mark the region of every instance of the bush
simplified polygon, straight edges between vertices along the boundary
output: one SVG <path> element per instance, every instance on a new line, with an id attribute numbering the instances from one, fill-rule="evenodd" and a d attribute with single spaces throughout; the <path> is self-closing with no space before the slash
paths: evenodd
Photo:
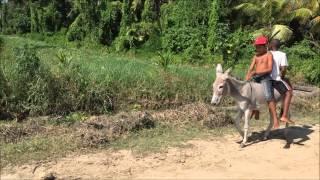
<path id="1" fill-rule="evenodd" d="M 16 56 L 16 65 L 14 66 L 15 82 L 16 82 L 15 87 L 17 96 L 23 96 L 28 89 L 29 89 L 29 85 L 31 85 L 34 81 L 37 75 L 40 68 L 40 60 L 36 55 L 35 50 L 30 48 L 26 45 L 25 47 L 17 49 L 15 54 Z"/>
<path id="2" fill-rule="evenodd" d="M 157 66 L 158 65 L 164 69 L 167 69 L 170 64 L 172 63 L 173 59 L 172 55 L 170 53 L 166 52 L 158 52 L 159 59 L 158 57 L 156 64 L 157 62 Z"/>
<path id="3" fill-rule="evenodd" d="M 145 44 L 149 39 L 151 35 L 152 36 L 154 37 L 154 36 L 159 34 L 159 32 L 157 28 L 154 24 L 150 23 L 135 23 L 137 24 L 133 24 L 129 27 L 125 29 L 122 29 L 126 32 L 124 34 L 118 37 L 116 43 L 116 47 L 118 51 L 127 50 L 133 48 L 138 48 Z"/>
<path id="4" fill-rule="evenodd" d="M 206 45 L 206 41 L 204 31 L 198 28 L 186 27 L 182 27 L 184 28 L 171 28 L 164 32 L 164 34 L 162 38 L 162 46 L 165 51 L 168 51 L 176 54 L 181 53 L 185 53 L 188 57 L 189 62 L 193 62 L 197 60 L 197 59 L 201 59 L 204 55 Z"/>
<path id="5" fill-rule="evenodd" d="M 320 54 L 317 52 L 312 50 L 312 48 L 309 41 L 307 40 L 303 40 L 303 41 L 295 43 L 292 47 L 287 47 L 283 49 L 283 51 L 288 54 L 287 55 L 289 66 L 289 72 L 291 77 L 292 75 L 294 79 L 295 77 L 296 76 L 303 76 L 308 83 L 317 84 L 315 85 L 320 85 Z"/>
<path id="6" fill-rule="evenodd" d="M 3 109 L 3 108 L 7 108 L 6 106 L 8 103 L 8 98 L 10 94 L 10 91 L 7 80 L 2 70 L 3 66 L 3 62 L 1 60 L 0 63 L 0 114 Z M 0 35 L 0 55 L 1 55 L 4 44 L 4 41 L 2 37 Z"/>
<path id="7" fill-rule="evenodd" d="M 120 24 L 122 15 L 121 8 L 121 3 L 119 2 L 114 2 L 111 4 L 105 9 L 100 13 L 100 18 L 98 30 L 98 39 L 101 44 L 110 46 L 114 40 L 118 35 L 120 31 Z"/>
<path id="8" fill-rule="evenodd" d="M 28 109 L 36 113 L 44 112 L 47 108 L 49 103 L 47 94 L 48 90 L 48 83 L 47 85 L 49 75 L 48 70 L 44 69 L 46 68 L 40 64 L 40 60 L 36 54 L 35 49 L 27 46 L 23 46 L 25 47 L 16 49 L 15 57 L 16 62 L 13 68 L 14 75 L 12 84 L 14 105 L 10 108 L 14 111 L 18 112 L 24 109 Z"/>
<path id="9" fill-rule="evenodd" d="M 287 53 L 288 59 L 294 59 L 298 60 L 298 59 L 303 61 L 304 60 L 310 59 L 314 59 L 317 57 L 319 57 L 319 53 L 318 55 L 317 52 L 313 51 L 309 41 L 305 39 L 306 40 L 304 40 L 300 42 L 295 43 L 293 46 L 284 48 L 283 50 Z"/>
<path id="10" fill-rule="evenodd" d="M 207 50 L 203 44 L 197 44 L 200 42 L 197 42 L 193 44 L 185 50 L 183 56 L 185 61 L 194 64 L 201 64 L 205 62 L 206 57 L 210 56 Z"/>
<path id="11" fill-rule="evenodd" d="M 309 62 L 305 64 L 303 69 L 305 69 L 305 77 L 309 83 L 315 84 L 319 86 L 320 86 L 320 58 L 317 59 L 309 60 Z"/>
<path id="12" fill-rule="evenodd" d="M 123 51 L 130 49 L 131 45 L 130 47 L 130 42 L 126 36 L 119 36 L 115 41 L 115 45 L 116 51 L 120 52 Z"/>
<path id="13" fill-rule="evenodd" d="M 29 17 L 25 14 L 18 14 L 16 18 L 14 19 L 15 23 L 14 21 L 14 27 L 17 33 L 26 33 L 31 31 L 31 21 Z"/>
<path id="14" fill-rule="evenodd" d="M 67 39 L 70 41 L 80 40 L 79 41 L 84 39 L 86 35 L 86 31 L 85 26 L 83 23 L 83 18 L 81 13 L 70 26 L 68 31 L 67 34 Z"/>
<path id="15" fill-rule="evenodd" d="M 320 60 L 319 58 L 317 59 L 308 59 L 301 61 L 303 60 L 297 59 L 288 59 L 289 65 L 289 69 L 288 76 L 295 81 L 295 83 L 303 81 L 302 82 L 318 85 L 319 87 L 320 83 Z"/>
<path id="16" fill-rule="evenodd" d="M 90 80 L 88 76 L 89 73 L 86 68 L 75 62 L 71 55 L 65 51 L 61 50 L 57 53 L 58 65 L 58 70 L 55 75 L 52 81 L 48 82 L 52 90 L 50 90 L 50 102 L 51 106 L 50 110 L 54 113 L 58 112 L 63 114 L 76 111 L 85 111 L 91 113 L 105 113 L 113 110 L 113 102 L 112 95 L 106 90 L 104 86 L 100 84 Z"/>
<path id="17" fill-rule="evenodd" d="M 240 59 L 251 59 L 254 54 L 254 48 L 251 43 L 253 38 L 248 31 L 241 29 L 237 29 L 236 31 L 232 32 L 231 32 L 228 24 L 222 23 L 218 23 L 217 34 L 217 43 L 215 43 L 214 52 L 217 54 L 221 54 L 223 58 L 223 60 L 227 67 L 230 66 L 237 64 Z"/>
<path id="18" fill-rule="evenodd" d="M 5 77 L 3 71 L 2 73 L 2 69 L 0 69 L 0 107 L 1 105 L 0 111 L 1 113 L 2 108 L 8 108 L 6 107 L 8 103 L 8 99 L 10 95 L 10 91 L 7 80 Z"/>
<path id="19" fill-rule="evenodd" d="M 1 35 L 0 38 L 0 52 L 1 52 L 4 45 L 4 41 Z"/>

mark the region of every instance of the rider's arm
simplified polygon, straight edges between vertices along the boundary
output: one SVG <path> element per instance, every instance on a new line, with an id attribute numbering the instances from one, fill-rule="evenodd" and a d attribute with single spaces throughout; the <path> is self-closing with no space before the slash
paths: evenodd
<path id="1" fill-rule="evenodd" d="M 251 78 L 255 73 L 254 69 L 255 65 L 255 56 L 252 60 L 251 64 L 246 76 L 246 80 L 250 80 Z"/>
<path id="2" fill-rule="evenodd" d="M 287 66 L 281 66 L 280 69 L 280 73 L 282 74 L 280 74 L 282 79 L 285 77 Z"/>
<path id="3" fill-rule="evenodd" d="M 280 64 L 280 77 L 283 79 L 285 77 L 287 68 L 288 67 L 288 63 L 286 54 L 285 53 L 282 57 Z"/>
<path id="4" fill-rule="evenodd" d="M 261 68 L 258 72 L 257 70 L 255 74 L 261 75 L 270 74 L 272 72 L 273 64 L 273 58 L 271 53 L 268 53 L 267 58 L 267 63 L 266 61 L 267 65 L 266 68 L 261 70 Z"/>

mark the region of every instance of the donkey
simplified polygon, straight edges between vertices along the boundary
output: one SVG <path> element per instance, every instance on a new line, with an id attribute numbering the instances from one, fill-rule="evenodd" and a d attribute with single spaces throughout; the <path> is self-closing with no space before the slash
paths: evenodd
<path id="1" fill-rule="evenodd" d="M 249 124 L 250 115 L 253 110 L 259 110 L 261 107 L 261 105 L 267 105 L 264 95 L 264 89 L 262 85 L 258 83 L 252 82 L 246 82 L 237 80 L 229 75 L 231 70 L 230 68 L 223 73 L 223 70 L 221 64 L 218 64 L 216 68 L 216 78 L 213 84 L 213 94 L 211 104 L 215 105 L 219 104 L 222 97 L 228 95 L 234 98 L 237 102 L 238 106 L 238 110 L 236 118 L 233 120 L 237 130 L 243 138 L 242 142 L 239 147 L 245 147 L 247 140 Z M 273 121 L 270 112 L 269 124 L 264 134 L 264 139 L 265 141 L 268 137 L 271 129 L 273 125 Z M 276 103 L 283 98 L 278 91 L 274 91 L 274 95 Z M 243 115 L 243 113 L 245 117 L 244 126 L 244 130 L 243 132 L 240 126 L 240 121 Z M 267 107 L 263 109 L 268 109 Z"/>

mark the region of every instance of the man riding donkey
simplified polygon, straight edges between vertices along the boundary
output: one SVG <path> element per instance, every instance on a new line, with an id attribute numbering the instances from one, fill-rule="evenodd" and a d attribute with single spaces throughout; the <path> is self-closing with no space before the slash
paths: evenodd
<path id="1" fill-rule="evenodd" d="M 276 105 L 274 97 L 274 88 L 282 95 L 284 95 L 283 112 L 280 121 L 287 123 L 294 123 L 289 119 L 288 114 L 289 108 L 292 96 L 292 89 L 288 80 L 287 79 L 287 83 L 284 79 L 286 68 L 288 65 L 287 61 L 286 54 L 278 50 L 280 46 L 280 41 L 276 39 L 272 40 L 270 44 L 271 51 L 269 53 L 267 48 L 268 40 L 265 36 L 261 36 L 256 39 L 254 43 L 256 50 L 256 54 L 253 58 L 248 72 L 246 76 L 246 80 L 254 79 L 256 82 L 260 82 L 263 86 L 265 98 L 268 104 L 269 110 L 272 116 L 274 128 L 278 128 L 279 124 L 277 115 L 276 110 Z M 258 118 L 259 116 L 259 111 L 255 110 L 251 113 Z"/>

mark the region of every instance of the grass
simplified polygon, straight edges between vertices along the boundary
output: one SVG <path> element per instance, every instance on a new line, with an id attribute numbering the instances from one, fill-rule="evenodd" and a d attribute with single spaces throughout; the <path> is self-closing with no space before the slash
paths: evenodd
<path id="1" fill-rule="evenodd" d="M 197 138 L 207 138 L 210 136 L 219 136 L 231 131 L 229 126 L 212 129 L 208 129 L 198 124 L 194 123 L 188 123 L 182 126 L 174 126 L 166 124 L 159 124 L 156 128 L 152 129 L 143 129 L 142 131 L 131 133 L 126 136 L 119 139 L 113 142 L 108 146 L 116 150 L 123 149 L 129 149 L 136 153 L 141 154 L 145 154 L 157 152 L 162 152 L 169 147 L 179 147 L 183 146 L 183 143 L 189 140 Z"/>
<path id="2" fill-rule="evenodd" d="M 48 159 L 52 159 L 65 156 L 68 153 L 75 151 L 79 148 L 77 143 L 75 142 L 73 137 L 71 136 L 61 134 L 53 137 L 49 136 L 42 136 L 40 135 L 25 139 L 17 143 L 11 143 L 2 145 L 1 150 L 1 168 L 2 168 L 9 164 L 14 165 L 27 163 L 31 161 L 39 161 Z"/>
<path id="3" fill-rule="evenodd" d="M 198 124 L 192 124 L 190 123 L 186 125 L 177 127 L 164 123 L 158 123 L 155 128 L 149 129 L 144 129 L 140 131 L 131 132 L 126 135 L 107 144 L 103 144 L 96 148 L 85 147 L 73 131 L 69 131 L 63 134 L 39 134 L 21 139 L 21 140 L 16 143 L 4 143 L 1 147 L 1 166 L 2 168 L 8 165 L 15 165 L 27 163 L 31 161 L 35 161 L 50 160 L 63 157 L 70 152 L 82 153 L 87 150 L 107 149 L 111 148 L 115 150 L 124 149 L 132 149 L 135 153 L 144 154 L 163 151 L 169 147 L 180 146 L 186 141 L 190 139 L 207 137 L 210 135 L 221 135 L 223 131 L 217 129 L 211 130 L 204 128 Z M 61 128 L 61 126 L 57 126 L 57 128 Z M 70 125 L 68 122 L 66 125 Z"/>
<path id="4" fill-rule="evenodd" d="M 45 124 L 42 122 L 43 127 L 55 126 L 56 130 L 50 131 L 53 133 L 36 133 L 33 135 L 22 138 L 17 142 L 13 143 L 3 143 L 1 146 L 1 166 L 2 168 L 8 165 L 15 165 L 27 163 L 34 161 L 50 160 L 63 157 L 72 152 L 78 153 L 82 153 L 99 150 L 108 149 L 118 150 L 125 149 L 131 150 L 135 153 L 142 155 L 146 155 L 146 154 L 165 151 L 170 147 L 185 147 L 185 142 L 194 139 L 207 139 L 216 138 L 228 134 L 237 134 L 236 130 L 233 125 L 229 125 L 212 129 L 209 129 L 196 122 L 169 123 L 165 122 L 156 122 L 156 127 L 149 129 L 143 129 L 139 131 L 134 131 L 126 133 L 122 136 L 108 143 L 100 145 L 96 147 L 91 147 L 85 146 L 75 131 L 78 126 L 73 126 L 78 121 L 74 121 L 74 117 L 79 115 L 72 115 L 57 124 L 52 125 L 52 120 L 49 119 Z M 294 116 L 298 124 L 307 124 L 305 125 L 319 124 L 319 120 L 318 113 L 304 113 L 295 111 Z M 250 120 L 250 132 L 255 131 L 260 131 L 266 128 L 268 123 L 267 113 L 263 112 L 260 120 Z M 3 123 L 0 125 L 9 125 L 12 123 L 8 122 L 7 123 Z"/>
<path id="5" fill-rule="evenodd" d="M 154 109 L 168 106 L 168 104 L 177 104 L 204 101 L 209 101 L 211 94 L 211 85 L 215 75 L 213 67 L 194 67 L 190 65 L 180 65 L 170 64 L 165 69 L 158 65 L 152 60 L 146 60 L 123 56 L 115 55 L 102 48 L 93 49 L 87 48 L 69 48 L 40 41 L 31 40 L 26 38 L 11 36 L 4 36 L 5 44 L 4 50 L 2 56 L 3 60 L 2 67 L 5 76 L 9 82 L 14 82 L 14 69 L 16 65 L 14 53 L 14 49 L 25 44 L 36 48 L 37 55 L 40 59 L 45 70 L 43 73 L 50 78 L 43 81 L 49 86 L 49 81 L 60 81 L 64 89 L 60 89 L 50 92 L 51 88 L 48 87 L 48 93 L 42 96 L 61 93 L 70 95 L 74 99 L 69 100 L 70 106 L 77 107 L 76 109 L 71 109 L 71 111 L 83 110 L 88 111 L 84 108 L 86 99 L 80 99 L 88 97 L 91 92 L 97 97 L 101 99 L 110 96 L 114 101 L 115 106 L 122 109 L 128 104 L 139 104 L 141 107 Z M 71 62 L 63 65 L 57 57 L 58 54 L 62 54 Z M 48 109 L 40 113 L 45 114 L 50 110 Z M 47 102 L 49 108 L 53 103 Z M 69 98 L 65 97 L 61 100 Z"/>
<path id="6" fill-rule="evenodd" d="M 49 121 L 42 125 L 46 128 L 53 126 L 57 129 L 56 133 L 36 133 L 22 139 L 15 143 L 1 143 L 1 168 L 10 164 L 14 165 L 37 161 L 62 157 L 71 152 L 83 153 L 84 149 L 97 150 L 84 146 L 75 135 L 73 125 L 81 121 L 95 108 L 104 105 L 99 99 L 105 101 L 107 96 L 112 96 L 118 109 L 125 110 L 139 110 L 172 107 L 170 103 L 177 105 L 209 100 L 211 95 L 211 84 L 215 75 L 213 66 L 197 66 L 170 64 L 164 69 L 157 65 L 149 58 L 150 54 L 139 57 L 127 55 L 115 55 L 105 48 L 101 47 L 92 48 L 84 47 L 77 48 L 77 45 L 59 44 L 59 39 L 46 42 L 27 38 L 11 36 L 4 36 L 5 46 L 1 54 L 0 67 L 9 83 L 10 87 L 14 88 L 13 84 L 14 70 L 16 63 L 14 49 L 25 44 L 35 47 L 42 64 L 46 67 L 46 72 L 56 84 L 60 83 L 63 88 L 51 90 L 54 95 L 54 102 L 43 98 L 37 106 L 48 106 L 39 114 L 58 113 L 66 109 L 77 112 L 68 115 L 59 120 Z M 160 152 L 172 146 L 183 146 L 183 142 L 196 138 L 208 138 L 236 132 L 232 126 L 210 129 L 205 128 L 199 124 L 191 122 L 177 125 L 160 122 L 152 129 L 144 129 L 140 131 L 130 132 L 124 136 L 100 147 L 102 149 L 108 148 L 119 149 L 130 149 L 137 153 L 145 153 Z M 318 114 L 303 113 L 296 109 L 294 116 L 300 122 L 311 124 L 319 123 Z M 250 126 L 254 129 L 261 129 L 266 127 L 268 122 L 264 115 L 260 121 L 252 120 Z M 243 77 L 246 66 L 239 64 L 234 71 L 235 76 Z M 70 64 L 62 64 L 57 56 L 60 52 L 70 59 Z M 41 89 L 31 86 L 34 90 L 33 95 L 38 93 L 45 97 L 48 96 Z M 0 123 L 9 126 L 11 122 Z M 60 102 L 60 108 L 54 109 Z M 107 111 L 98 111 L 103 114 Z M 48 86 L 48 81 L 43 83 Z M 76 113 L 80 111 L 85 113 Z"/>

